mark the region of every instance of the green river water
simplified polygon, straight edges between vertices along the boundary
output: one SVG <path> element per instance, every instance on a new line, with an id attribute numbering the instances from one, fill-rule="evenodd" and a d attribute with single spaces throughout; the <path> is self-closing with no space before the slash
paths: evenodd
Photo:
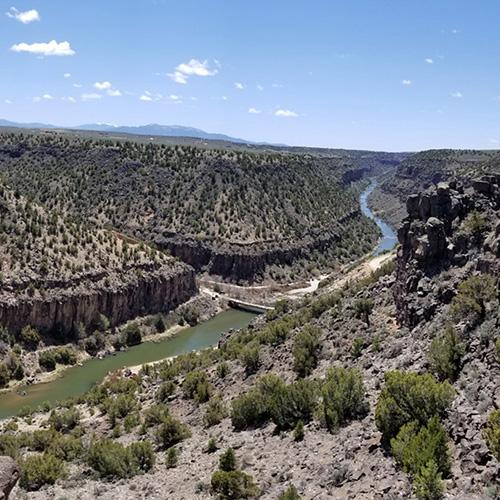
<path id="1" fill-rule="evenodd" d="M 34 407 L 46 401 L 53 403 L 72 397 L 82 395 L 96 383 L 102 380 L 108 372 L 128 366 L 134 366 L 156 361 L 169 357 L 196 350 L 200 350 L 215 345 L 222 334 L 232 328 L 237 329 L 247 326 L 256 314 L 234 309 L 230 309 L 219 314 L 213 318 L 194 327 L 184 329 L 175 336 L 156 342 L 146 342 L 130 348 L 126 351 L 101 359 L 92 359 L 79 366 L 71 367 L 64 371 L 60 377 L 50 382 L 23 387 L 14 391 L 0 393 L 0 419 L 16 415 L 20 409 L 27 406 Z M 25 391 L 25 395 L 20 395 L 17 391 Z"/>

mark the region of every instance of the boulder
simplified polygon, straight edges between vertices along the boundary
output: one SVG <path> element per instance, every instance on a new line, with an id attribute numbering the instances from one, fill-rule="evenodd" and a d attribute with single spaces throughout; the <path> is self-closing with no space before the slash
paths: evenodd
<path id="1" fill-rule="evenodd" d="M 6 456 L 0 456 L 0 500 L 7 500 L 11 492 L 18 480 L 20 476 L 20 468 L 18 464 L 10 457 Z"/>

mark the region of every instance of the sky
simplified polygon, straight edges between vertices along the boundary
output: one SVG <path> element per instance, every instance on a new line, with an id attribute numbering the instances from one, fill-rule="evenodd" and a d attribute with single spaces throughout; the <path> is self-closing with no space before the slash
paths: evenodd
<path id="1" fill-rule="evenodd" d="M 500 148 L 500 0 L 196 0 L 73 0 L 0 0 L 0 118 L 21 122 L 41 122 L 64 126 L 101 122 L 122 125 L 162 124 L 191 126 L 250 140 L 297 145 L 397 151 L 411 151 L 434 148 Z"/>

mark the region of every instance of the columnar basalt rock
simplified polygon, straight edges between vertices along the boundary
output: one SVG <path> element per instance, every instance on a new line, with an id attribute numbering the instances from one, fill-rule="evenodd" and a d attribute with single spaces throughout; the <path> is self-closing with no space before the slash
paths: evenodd
<path id="1" fill-rule="evenodd" d="M 431 293 L 432 278 L 450 266 L 474 265 L 479 271 L 479 266 L 492 268 L 491 261 L 483 256 L 473 263 L 472 244 L 473 236 L 457 229 L 460 224 L 473 210 L 488 215 L 489 220 L 500 206 L 500 175 L 490 175 L 473 182 L 473 188 L 465 189 L 453 181 L 448 183 L 442 182 L 422 193 L 409 196 L 407 200 L 407 215 L 398 231 L 399 248 L 397 255 L 397 279 L 394 290 L 398 321 L 404 326 L 413 327 L 421 321 L 428 319 L 439 305 L 439 301 L 449 302 L 454 294 L 447 289 Z M 497 224 L 495 231 L 485 238 L 483 249 L 496 257 L 500 255 L 500 225 Z"/>

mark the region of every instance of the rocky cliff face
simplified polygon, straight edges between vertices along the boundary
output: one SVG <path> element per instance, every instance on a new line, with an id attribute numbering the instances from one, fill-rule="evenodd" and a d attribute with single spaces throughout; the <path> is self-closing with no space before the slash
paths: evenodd
<path id="1" fill-rule="evenodd" d="M 9 329 L 10 333 L 16 333 L 26 325 L 31 325 L 44 334 L 61 333 L 66 335 L 72 332 L 79 322 L 90 328 L 94 326 L 100 314 L 107 315 L 112 327 L 140 315 L 152 314 L 162 311 L 168 311 L 191 298 L 197 291 L 194 269 L 179 263 L 174 265 L 163 266 L 158 269 L 136 271 L 130 270 L 125 276 L 117 277 L 110 283 L 82 281 L 77 287 L 64 288 L 60 287 L 47 290 L 43 296 L 19 298 L 4 296 L 0 302 L 0 323 Z"/>
<path id="2" fill-rule="evenodd" d="M 408 216 L 403 222 L 398 232 L 399 247 L 397 255 L 397 279 L 394 291 L 398 321 L 404 326 L 413 327 L 423 320 L 428 320 L 441 305 L 449 303 L 455 294 L 454 288 L 462 275 L 468 271 L 494 271 L 498 266 L 495 260 L 500 254 L 500 229 L 497 211 L 500 206 L 500 175 L 485 176 L 473 182 L 473 188 L 464 188 L 454 181 L 447 183 L 442 182 L 420 194 L 411 195 L 406 202 Z M 483 232 L 488 234 L 478 234 L 478 227 L 474 228 L 473 214 L 484 223 Z M 454 279 L 442 279 L 442 273 L 448 269 Z"/>
<path id="3" fill-rule="evenodd" d="M 268 266 L 275 265 L 290 265 L 298 259 L 307 257 L 316 250 L 321 252 L 328 248 L 339 244 L 342 240 L 343 232 L 348 230 L 343 227 L 354 220 L 360 220 L 361 216 L 360 209 L 355 209 L 335 223 L 335 229 L 320 234 L 308 236 L 298 241 L 285 241 L 260 242 L 253 244 L 243 244 L 226 242 L 221 244 L 168 234 L 156 239 L 155 243 L 160 248 L 168 251 L 175 256 L 194 267 L 195 271 L 204 271 L 211 275 L 216 275 L 233 281 L 252 281 L 262 276 Z"/>

